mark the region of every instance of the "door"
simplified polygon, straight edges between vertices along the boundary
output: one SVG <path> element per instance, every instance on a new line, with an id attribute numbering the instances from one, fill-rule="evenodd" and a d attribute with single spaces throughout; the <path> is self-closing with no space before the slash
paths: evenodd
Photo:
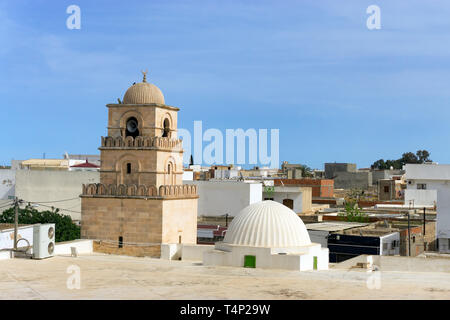
<path id="1" fill-rule="evenodd" d="M 256 256 L 250 255 L 245 255 L 244 258 L 244 267 L 251 268 L 255 268 L 256 264 Z"/>
<path id="2" fill-rule="evenodd" d="M 283 201 L 283 205 L 284 205 L 291 209 L 292 211 L 293 209 L 293 200 L 291 199 L 284 199 Z"/>

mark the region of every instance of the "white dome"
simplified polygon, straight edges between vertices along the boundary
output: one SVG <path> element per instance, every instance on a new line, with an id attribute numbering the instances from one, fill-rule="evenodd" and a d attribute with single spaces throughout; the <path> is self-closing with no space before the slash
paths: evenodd
<path id="1" fill-rule="evenodd" d="M 270 200 L 256 203 L 244 208 L 232 221 L 227 231 L 223 242 L 228 244 L 259 247 L 294 247 L 303 246 L 311 244 L 310 237 L 304 224 L 294 211 L 279 203 Z"/>

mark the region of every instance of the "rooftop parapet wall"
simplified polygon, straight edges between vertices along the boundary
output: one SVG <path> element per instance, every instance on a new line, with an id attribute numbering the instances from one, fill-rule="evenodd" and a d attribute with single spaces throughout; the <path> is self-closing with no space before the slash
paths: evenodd
<path id="1" fill-rule="evenodd" d="M 172 139 L 165 137 L 160 137 L 138 136 L 135 138 L 129 136 L 124 139 L 122 136 L 116 137 L 107 136 L 101 138 L 101 149 L 119 148 L 121 149 L 128 148 L 151 149 L 174 149 L 182 151 L 182 139 Z"/>
<path id="2" fill-rule="evenodd" d="M 161 185 L 158 190 L 154 185 L 150 186 L 142 185 L 127 185 L 123 184 L 117 185 L 107 185 L 100 183 L 95 184 L 83 184 L 81 197 L 114 197 L 153 198 L 157 199 L 168 198 L 198 198 L 197 189 L 197 185 Z"/>

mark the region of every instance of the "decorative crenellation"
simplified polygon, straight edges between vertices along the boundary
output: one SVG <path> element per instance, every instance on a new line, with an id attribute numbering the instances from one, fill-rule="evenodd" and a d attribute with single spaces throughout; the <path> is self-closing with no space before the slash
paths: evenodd
<path id="1" fill-rule="evenodd" d="M 131 136 L 124 138 L 120 136 L 116 137 L 107 136 L 101 138 L 101 148 L 139 148 L 144 149 L 148 148 L 150 149 L 154 148 L 169 149 L 177 149 L 182 150 L 182 139 L 173 139 L 166 137 L 160 137 L 138 136 L 135 139 Z"/>
<path id="2" fill-rule="evenodd" d="M 154 185 L 149 186 L 145 185 L 129 185 L 123 184 L 115 185 L 113 184 L 107 185 L 100 183 L 93 184 L 83 184 L 82 189 L 82 196 L 100 196 L 123 197 L 197 197 L 197 185 L 161 185 L 158 190 Z"/>

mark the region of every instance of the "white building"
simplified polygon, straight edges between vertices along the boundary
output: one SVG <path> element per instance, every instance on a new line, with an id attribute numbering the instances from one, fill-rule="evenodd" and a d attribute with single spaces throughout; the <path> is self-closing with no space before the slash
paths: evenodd
<path id="1" fill-rule="evenodd" d="M 197 185 L 197 191 L 199 195 L 198 204 L 198 216 L 212 217 L 215 216 L 224 216 L 227 214 L 234 217 L 238 213 L 244 208 L 251 204 L 262 201 L 262 184 L 259 182 L 247 182 L 235 180 L 211 180 L 207 181 L 195 180 L 193 181 L 189 181 L 189 183 Z"/>
<path id="2" fill-rule="evenodd" d="M 409 205 L 407 201 L 413 201 L 416 208 L 420 204 L 424 205 L 436 202 L 437 217 L 436 228 L 436 237 L 438 241 L 438 251 L 445 253 L 450 253 L 450 165 L 426 164 L 407 164 L 404 166 L 405 174 L 405 178 L 407 185 L 405 192 L 405 205 Z"/>
<path id="3" fill-rule="evenodd" d="M 51 210 L 51 207 L 60 208 L 60 214 L 70 215 L 73 220 L 81 220 L 81 201 L 79 197 L 82 191 L 82 184 L 98 183 L 100 178 L 100 173 L 97 171 L 79 171 L 57 170 L 16 170 L 16 181 L 15 192 L 17 197 L 27 202 L 36 202 L 42 204 L 37 204 L 36 209 L 40 211 Z"/>
<path id="4" fill-rule="evenodd" d="M 226 234 L 223 242 L 217 242 L 213 250 L 203 252 L 203 265 L 212 265 L 242 267 L 250 267 L 295 270 L 299 271 L 312 270 L 328 270 L 328 249 L 322 248 L 320 244 L 312 243 L 305 226 L 300 218 L 290 209 L 276 201 L 267 200 L 250 205 L 241 211 L 232 221 Z"/>
<path id="5" fill-rule="evenodd" d="M 2 203 L 1 199 L 2 200 L 9 200 L 14 197 L 15 193 L 15 174 L 16 170 L 8 169 L 0 169 L 0 207 Z"/>
<path id="6" fill-rule="evenodd" d="M 264 180 L 264 189 L 263 200 L 272 200 L 282 204 L 293 210 L 295 212 L 299 214 L 302 213 L 307 213 L 311 212 L 312 208 L 312 187 L 284 186 L 274 186 L 273 180 Z"/>

